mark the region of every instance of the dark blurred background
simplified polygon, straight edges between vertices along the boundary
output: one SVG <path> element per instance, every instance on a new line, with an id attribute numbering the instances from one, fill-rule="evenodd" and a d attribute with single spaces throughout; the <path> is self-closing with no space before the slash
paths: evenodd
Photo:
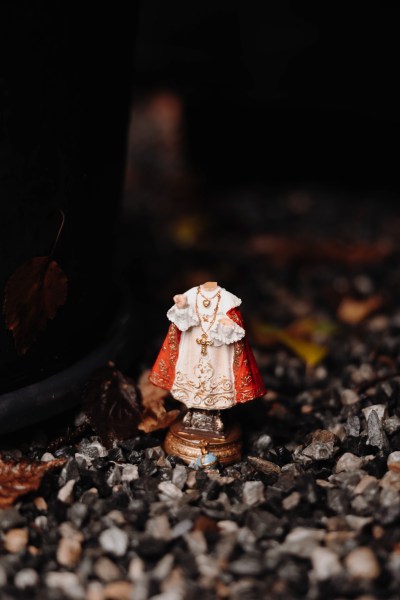
<path id="1" fill-rule="evenodd" d="M 286 0 L 276 3 L 255 2 L 245 3 L 220 1 L 211 3 L 165 2 L 161 0 L 142 2 L 138 31 L 134 80 L 135 94 L 163 89 L 174 91 L 183 99 L 188 154 L 193 164 L 211 181 L 217 184 L 242 183 L 257 180 L 275 184 L 310 182 L 359 189 L 398 189 L 399 92 L 397 84 L 399 61 L 399 7 L 394 3 L 297 2 Z"/>

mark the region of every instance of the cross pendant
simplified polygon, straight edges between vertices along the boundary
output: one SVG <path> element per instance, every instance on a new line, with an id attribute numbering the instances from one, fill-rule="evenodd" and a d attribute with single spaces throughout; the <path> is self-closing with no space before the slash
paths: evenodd
<path id="1" fill-rule="evenodd" d="M 201 337 L 202 338 L 197 338 L 196 341 L 200 346 L 201 344 L 201 353 L 203 356 L 207 355 L 207 346 L 209 346 L 213 345 L 213 342 L 211 340 L 207 340 L 207 335 L 203 333 Z"/>

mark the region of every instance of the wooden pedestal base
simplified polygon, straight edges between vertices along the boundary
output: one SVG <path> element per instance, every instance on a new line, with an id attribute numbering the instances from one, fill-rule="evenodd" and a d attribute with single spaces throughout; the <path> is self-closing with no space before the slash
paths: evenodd
<path id="1" fill-rule="evenodd" d="M 194 461 L 202 454 L 202 448 L 206 447 L 207 451 L 215 455 L 220 463 L 224 465 L 240 461 L 242 446 L 241 431 L 239 425 L 235 423 L 228 425 L 224 436 L 203 435 L 199 432 L 189 432 L 183 427 L 182 418 L 172 424 L 165 440 L 164 447 L 166 453 L 180 458 L 187 463 Z"/>

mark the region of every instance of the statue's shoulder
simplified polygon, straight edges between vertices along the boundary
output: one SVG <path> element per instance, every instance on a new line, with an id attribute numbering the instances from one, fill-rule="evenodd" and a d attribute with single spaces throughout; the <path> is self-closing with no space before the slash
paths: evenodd
<path id="1" fill-rule="evenodd" d="M 221 295 L 224 299 L 224 301 L 228 306 L 229 304 L 229 308 L 235 308 L 241 305 L 242 301 L 241 299 L 224 288 L 221 288 Z"/>

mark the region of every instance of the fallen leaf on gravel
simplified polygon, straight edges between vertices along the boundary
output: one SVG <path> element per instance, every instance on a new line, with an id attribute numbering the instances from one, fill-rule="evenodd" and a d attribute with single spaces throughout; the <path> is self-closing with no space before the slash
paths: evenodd
<path id="1" fill-rule="evenodd" d="M 125 376 L 118 370 L 113 362 L 109 362 L 108 365 L 98 371 L 89 384 L 85 395 L 83 409 L 91 426 L 100 437 L 104 445 L 111 447 L 114 442 L 132 437 L 137 431 L 138 424 L 141 419 L 141 413 L 138 396 L 138 390 L 133 380 Z"/>
<path id="2" fill-rule="evenodd" d="M 281 329 L 267 324 L 257 323 L 254 324 L 254 335 L 257 342 L 262 345 L 270 345 L 278 342 L 286 346 L 302 358 L 308 367 L 313 367 L 323 360 L 328 353 L 328 349 L 325 343 L 330 336 L 335 332 L 335 328 L 333 324 L 328 321 L 311 318 L 296 321 L 285 329 Z"/>
<path id="3" fill-rule="evenodd" d="M 7 508 L 11 506 L 17 498 L 31 491 L 37 490 L 45 473 L 54 468 L 61 467 L 66 461 L 66 459 L 56 459 L 46 462 L 22 460 L 18 461 L 4 461 L 0 456 L 0 509 Z"/>
<path id="4" fill-rule="evenodd" d="M 152 384 L 148 379 L 150 371 L 145 371 L 140 378 L 138 384 L 142 397 L 143 414 L 141 423 L 138 425 L 138 429 L 147 433 L 161 429 L 167 428 L 177 419 L 180 414 L 180 410 L 174 410 L 168 411 L 165 407 L 165 399 L 168 395 L 168 392 Z"/>
<path id="5" fill-rule="evenodd" d="M 370 314 L 382 306 L 383 300 L 381 296 L 375 295 L 363 300 L 359 300 L 347 297 L 342 300 L 337 310 L 337 316 L 339 320 L 350 325 L 356 325 L 362 321 Z"/>

